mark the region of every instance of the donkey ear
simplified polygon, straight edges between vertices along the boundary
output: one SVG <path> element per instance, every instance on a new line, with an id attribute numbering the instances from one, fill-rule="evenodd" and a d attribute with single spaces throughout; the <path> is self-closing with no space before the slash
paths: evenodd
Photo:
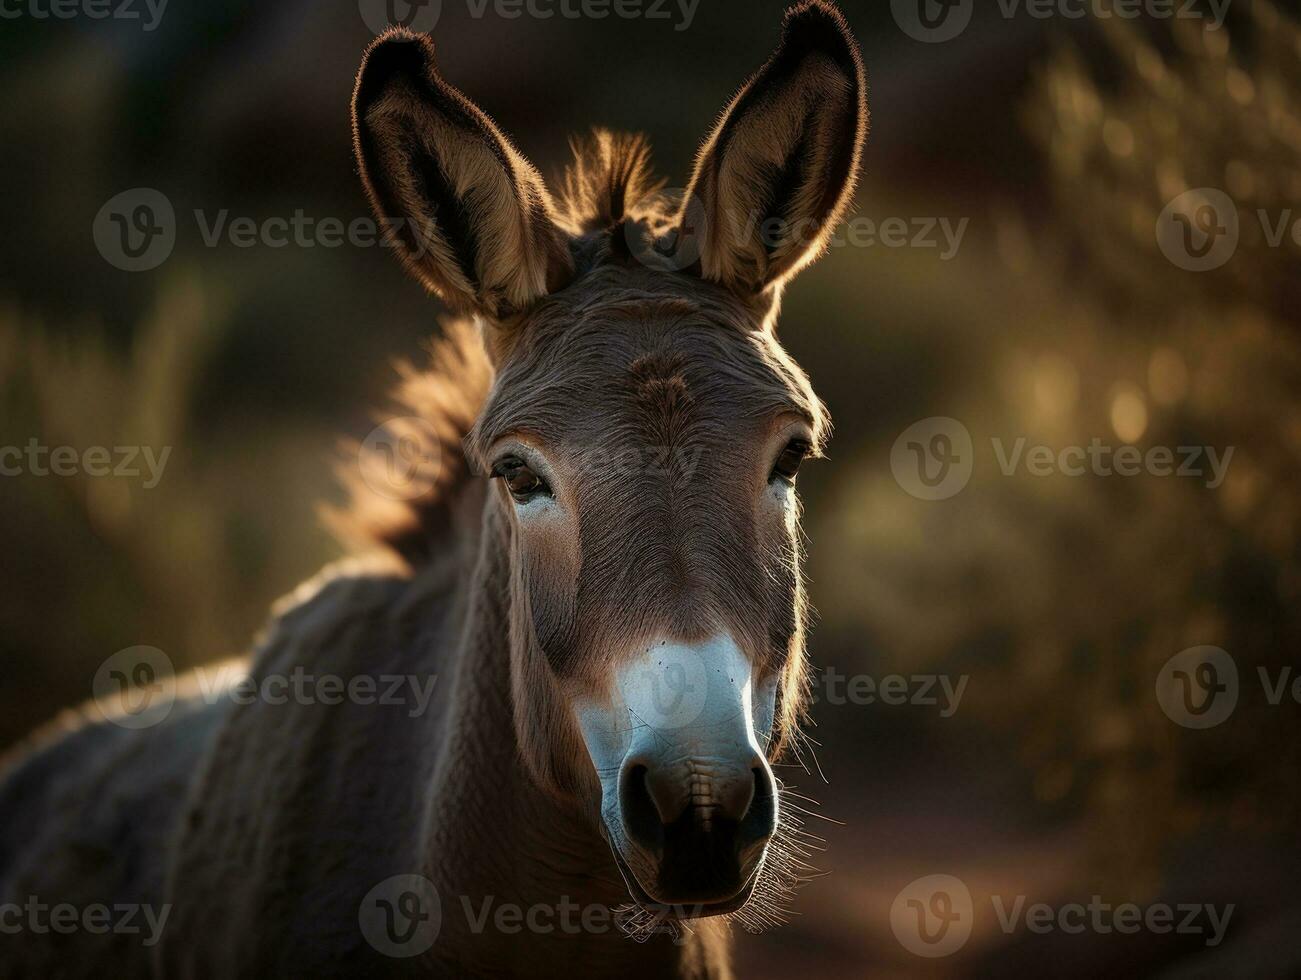
<path id="1" fill-rule="evenodd" d="M 392 28 L 368 48 L 359 73 L 352 103 L 355 150 L 362 178 L 374 209 L 407 268 L 457 312 L 477 313 L 500 321 L 566 284 L 574 271 L 566 237 L 554 221 L 551 202 L 539 173 L 508 141 L 484 112 L 441 78 L 434 65 L 434 45 L 427 36 Z"/>
<path id="2" fill-rule="evenodd" d="M 764 67 L 742 87 L 699 152 L 679 227 L 679 236 L 697 236 L 702 274 L 741 293 L 755 293 L 791 277 L 820 254 L 851 200 L 868 123 L 865 71 L 857 45 L 840 11 L 827 0 L 808 0 L 787 10 L 779 46 Z"/>

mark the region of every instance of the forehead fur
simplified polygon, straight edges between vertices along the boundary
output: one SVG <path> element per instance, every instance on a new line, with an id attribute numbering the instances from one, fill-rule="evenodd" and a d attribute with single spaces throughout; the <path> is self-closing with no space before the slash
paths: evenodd
<path id="1" fill-rule="evenodd" d="M 697 433 L 702 425 L 724 439 L 738 423 L 767 419 L 785 411 L 805 418 L 813 429 L 816 448 L 827 434 L 828 418 L 802 370 L 761 323 L 761 313 L 722 289 L 689 276 L 639 267 L 610 262 L 597 266 L 569 288 L 545 301 L 512 330 L 517 334 L 498 366 L 498 378 L 468 443 L 483 465 L 492 442 L 514 431 L 544 439 L 600 439 L 590 421 L 604 419 L 606 432 L 638 422 L 632 435 L 651 445 L 672 445 L 689 420 Z"/>
<path id="2" fill-rule="evenodd" d="M 645 243 L 667 235 L 676 211 L 674 202 L 661 193 L 665 182 L 654 174 L 649 146 L 643 136 L 599 130 L 571 142 L 573 158 L 562 179 L 558 217 L 570 233 L 576 280 L 509 323 L 488 326 L 488 344 L 496 352 L 498 375 L 487 405 L 466 443 L 480 459 L 495 440 L 514 428 L 544 438 L 563 432 L 579 407 L 591 405 L 596 392 L 620 400 L 637 399 L 653 429 L 686 414 L 689 405 L 697 416 L 735 411 L 755 418 L 787 410 L 806 418 L 815 432 L 815 449 L 829 428 L 826 413 L 804 374 L 765 327 L 776 313 L 773 293 L 746 299 L 697 276 L 644 265 Z M 663 445 L 671 443 L 671 431 L 642 433 Z"/>

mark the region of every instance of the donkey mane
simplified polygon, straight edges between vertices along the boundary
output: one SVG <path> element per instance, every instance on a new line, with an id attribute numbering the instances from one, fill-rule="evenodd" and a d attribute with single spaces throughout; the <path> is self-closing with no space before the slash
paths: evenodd
<path id="1" fill-rule="evenodd" d="M 643 134 L 619 133 L 597 128 L 587 138 L 573 138 L 570 143 L 574 158 L 566 168 L 560 187 L 560 218 L 576 235 L 608 230 L 651 205 L 658 213 L 665 200 L 657 194 L 664 188 L 665 180 L 656 176 L 652 170 L 650 145 Z"/>
<path id="2" fill-rule="evenodd" d="M 346 507 L 323 506 L 321 514 L 327 526 L 347 547 L 362 550 L 384 549 L 395 553 L 414 569 L 437 558 L 439 544 L 455 525 L 455 501 L 471 474 L 462 443 L 473 426 L 489 390 L 493 373 L 476 325 L 467 319 L 447 318 L 441 321 L 442 335 L 429 344 L 430 364 L 424 370 L 405 360 L 394 365 L 400 378 L 391 395 L 393 411 L 379 414 L 391 436 L 411 440 L 418 467 L 412 478 L 428 483 L 428 490 L 412 500 L 398 500 L 384 495 L 363 480 L 359 459 L 370 450 L 356 440 L 346 442 L 335 473 L 350 497 Z"/>

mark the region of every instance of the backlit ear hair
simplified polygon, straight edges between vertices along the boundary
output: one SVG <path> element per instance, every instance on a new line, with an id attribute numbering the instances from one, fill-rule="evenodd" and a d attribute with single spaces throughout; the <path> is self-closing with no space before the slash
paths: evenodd
<path id="1" fill-rule="evenodd" d="M 352 107 L 356 157 L 374 211 L 389 232 L 407 268 L 456 311 L 481 314 L 495 321 L 519 312 L 567 283 L 574 272 L 566 236 L 553 220 L 553 208 L 540 175 L 475 104 L 441 78 L 434 64 L 434 45 L 428 37 L 395 27 L 376 40 L 367 51 L 358 76 Z"/>
<path id="2" fill-rule="evenodd" d="M 788 279 L 820 254 L 851 200 L 868 125 L 865 73 L 859 49 L 840 11 L 827 0 L 809 0 L 787 11 L 780 43 L 769 61 L 742 87 L 699 152 L 677 234 L 698 236 L 701 275 L 744 294 L 757 292 Z"/>

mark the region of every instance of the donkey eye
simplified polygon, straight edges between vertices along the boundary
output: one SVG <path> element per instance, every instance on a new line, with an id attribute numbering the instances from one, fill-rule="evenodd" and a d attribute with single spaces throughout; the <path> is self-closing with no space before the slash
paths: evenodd
<path id="1" fill-rule="evenodd" d="M 810 442 L 802 439 L 793 439 L 787 445 L 775 461 L 770 478 L 770 482 L 777 479 L 793 482 L 801 464 L 811 450 Z"/>
<path id="2" fill-rule="evenodd" d="M 509 456 L 497 462 L 493 467 L 492 477 L 503 479 L 513 498 L 520 503 L 526 503 L 541 495 L 550 495 L 551 490 L 544 480 L 528 467 L 526 462 L 519 457 Z"/>

